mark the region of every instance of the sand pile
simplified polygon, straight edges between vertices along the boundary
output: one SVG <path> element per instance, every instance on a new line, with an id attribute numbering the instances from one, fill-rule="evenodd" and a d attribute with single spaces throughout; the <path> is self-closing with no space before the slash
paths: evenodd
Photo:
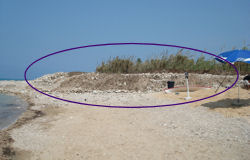
<path id="1" fill-rule="evenodd" d="M 184 74 L 176 73 L 152 73 L 130 74 L 115 74 L 93 73 L 73 72 L 67 73 L 63 73 L 58 73 L 46 75 L 35 80 L 31 82 L 34 86 L 41 90 L 45 92 L 51 92 L 49 91 L 76 93 L 91 92 L 95 90 L 104 91 L 108 91 L 135 92 L 139 91 L 143 92 L 148 91 L 161 91 L 167 87 L 167 81 L 175 81 L 175 86 L 185 86 Z M 201 74 L 190 74 L 190 85 L 195 86 L 217 87 L 220 83 L 226 76 L 221 75 Z M 222 85 L 222 87 L 230 86 L 235 80 L 236 76 L 227 76 Z"/>

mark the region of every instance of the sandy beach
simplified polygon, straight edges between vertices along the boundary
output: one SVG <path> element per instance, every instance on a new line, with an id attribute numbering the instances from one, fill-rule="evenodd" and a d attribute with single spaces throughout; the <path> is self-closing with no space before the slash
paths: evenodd
<path id="1" fill-rule="evenodd" d="M 116 108 L 106 108 L 80 105 L 56 100 L 48 97 L 37 92 L 32 89 L 23 81 L 0 81 L 0 93 L 13 94 L 21 97 L 29 103 L 29 107 L 25 113 L 19 118 L 15 124 L 0 132 L 0 159 L 34 160 L 35 159 L 57 160 L 66 159 L 88 159 L 92 160 L 115 159 L 147 159 L 233 159 L 246 160 L 250 159 L 249 151 L 250 147 L 250 90 L 240 89 L 241 102 L 241 106 L 232 105 L 237 99 L 237 94 L 238 88 L 233 88 L 223 94 L 210 99 L 191 104 L 156 108 L 141 108 L 137 109 L 125 108 L 120 109 Z M 166 94 L 163 90 L 160 81 L 158 86 L 154 84 L 158 82 L 161 77 L 155 77 L 150 88 L 145 88 L 152 80 L 148 80 L 134 79 L 135 86 L 129 84 L 130 78 L 126 82 L 120 81 L 122 85 L 117 88 L 101 88 L 93 90 L 90 83 L 88 88 L 81 84 L 78 86 L 77 82 L 72 83 L 75 87 L 70 86 L 70 81 L 78 79 L 85 75 L 68 75 L 61 73 L 54 75 L 45 76 L 30 82 L 35 86 L 47 93 L 63 98 L 81 102 L 96 104 L 132 106 L 169 104 L 181 102 L 184 102 L 185 93 L 180 92 L 179 94 L 171 93 Z M 202 98 L 215 93 L 215 88 L 207 90 L 199 90 L 191 93 L 191 96 L 196 99 Z M 98 81 L 98 76 L 87 76 L 94 81 Z M 80 85 L 90 90 L 81 92 Z M 217 85 L 212 82 L 205 81 L 204 84 L 211 85 Z M 97 82 L 94 88 L 101 87 Z M 110 79 L 100 78 L 107 81 L 106 85 Z M 144 87 L 142 82 L 147 82 Z M 137 86 L 137 91 L 132 90 Z M 224 90 L 223 86 L 220 91 Z M 122 86 L 130 86 L 127 88 Z M 157 86 L 155 90 L 153 86 Z"/>

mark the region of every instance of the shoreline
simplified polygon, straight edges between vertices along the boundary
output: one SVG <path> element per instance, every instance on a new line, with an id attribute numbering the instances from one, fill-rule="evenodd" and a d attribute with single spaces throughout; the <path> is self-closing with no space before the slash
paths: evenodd
<path id="1" fill-rule="evenodd" d="M 3 94 L 15 96 L 23 100 L 27 103 L 27 107 L 25 111 L 19 116 L 15 122 L 11 124 L 7 127 L 1 130 L 0 131 L 0 158 L 7 159 L 12 157 L 15 156 L 15 150 L 12 146 L 12 144 L 14 141 L 10 135 L 10 133 L 9 132 L 14 129 L 16 129 L 27 123 L 32 120 L 39 117 L 44 116 L 44 114 L 42 111 L 31 109 L 32 106 L 34 106 L 34 104 L 31 100 L 31 97 L 26 97 L 29 95 L 24 95 L 20 93 L 16 92 L 1 92 L 1 94 Z"/>

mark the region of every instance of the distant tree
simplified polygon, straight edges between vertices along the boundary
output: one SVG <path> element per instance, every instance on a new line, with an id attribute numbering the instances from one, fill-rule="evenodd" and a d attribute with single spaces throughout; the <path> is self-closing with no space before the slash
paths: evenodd
<path id="1" fill-rule="evenodd" d="M 136 62 L 137 64 L 141 64 L 142 62 L 143 61 L 139 58 L 138 57 Z"/>
<path id="2" fill-rule="evenodd" d="M 248 50 L 248 49 L 245 45 L 243 48 L 242 46 L 242 50 Z"/>

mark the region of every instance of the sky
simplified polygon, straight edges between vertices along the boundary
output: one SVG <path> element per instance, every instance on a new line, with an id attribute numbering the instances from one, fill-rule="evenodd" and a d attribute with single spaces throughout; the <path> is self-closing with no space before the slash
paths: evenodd
<path id="1" fill-rule="evenodd" d="M 28 0 L 0 0 L 0 79 L 23 79 L 24 72 L 30 63 L 41 57 L 54 52 L 74 47 L 94 44 L 127 42 L 148 43 L 156 43 L 176 45 L 194 48 L 217 54 L 223 51 L 231 50 L 234 47 L 239 49 L 245 46 L 250 47 L 250 0 L 212 0 L 208 1 L 202 0 L 109 0 L 102 1 L 92 0 L 44 0 L 40 1 Z M 95 47 L 67 52 L 49 57 L 40 61 L 32 66 L 28 73 L 28 79 L 32 79 L 48 73 L 76 71 L 93 72 L 98 64 L 102 61 L 115 56 L 131 56 L 140 57 L 143 59 L 152 57 L 161 52 L 170 49 L 165 47 L 141 46 L 110 46 L 108 47 Z"/>

